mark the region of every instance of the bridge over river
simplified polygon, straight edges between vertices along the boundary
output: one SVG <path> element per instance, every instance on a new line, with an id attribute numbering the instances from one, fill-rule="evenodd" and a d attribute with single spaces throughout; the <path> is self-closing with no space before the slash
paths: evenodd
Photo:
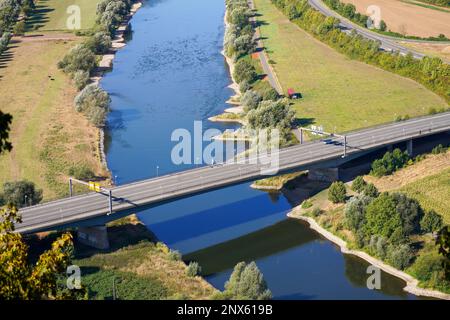
<path id="1" fill-rule="evenodd" d="M 16 226 L 16 231 L 22 233 L 31 233 L 59 228 L 68 227 L 110 214 L 110 209 L 113 215 L 136 212 L 138 208 L 143 209 L 228 186 L 263 178 L 262 170 L 264 166 L 259 160 L 258 164 L 240 163 L 227 163 L 197 168 L 141 181 L 112 188 L 112 202 L 110 208 L 108 193 L 89 193 L 25 208 L 20 210 L 23 222 Z M 375 150 L 399 143 L 405 142 L 411 152 L 414 139 L 441 133 L 450 132 L 450 112 L 407 120 L 347 133 L 345 137 L 347 142 L 346 154 L 344 158 L 344 136 L 336 136 L 326 143 L 319 141 L 312 141 L 279 150 L 279 174 L 300 170 L 306 170 L 328 168 L 335 168 L 345 163 Z"/>

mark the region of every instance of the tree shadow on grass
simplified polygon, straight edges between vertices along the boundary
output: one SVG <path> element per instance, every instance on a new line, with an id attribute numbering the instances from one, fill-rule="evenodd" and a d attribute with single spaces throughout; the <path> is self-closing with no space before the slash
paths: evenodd
<path id="1" fill-rule="evenodd" d="M 315 118 L 296 118 L 293 123 L 293 126 L 296 127 L 305 127 L 311 125 L 315 123 Z"/>
<path id="2" fill-rule="evenodd" d="M 43 27 L 49 20 L 49 16 L 48 18 L 49 13 L 55 10 L 56 9 L 50 8 L 47 4 L 48 0 L 42 0 L 40 1 L 39 1 L 33 13 L 26 21 L 26 31 L 30 31 L 37 30 Z"/>

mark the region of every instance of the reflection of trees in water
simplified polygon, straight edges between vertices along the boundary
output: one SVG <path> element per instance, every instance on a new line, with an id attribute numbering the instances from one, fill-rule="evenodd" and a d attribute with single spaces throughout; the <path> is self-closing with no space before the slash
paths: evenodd
<path id="1" fill-rule="evenodd" d="M 345 275 L 348 280 L 354 285 L 358 287 L 362 287 L 366 288 L 367 286 L 366 282 L 370 274 L 367 273 L 367 268 L 370 264 L 362 259 L 352 255 L 344 254 L 345 268 Z M 388 295 L 406 298 L 408 293 L 402 290 L 406 284 L 404 281 L 385 272 L 381 270 L 381 292 Z"/>
<path id="2" fill-rule="evenodd" d="M 269 195 L 269 199 L 270 199 L 272 203 L 278 203 L 280 197 L 280 193 L 278 192 L 269 192 L 268 195 Z"/>
<path id="3" fill-rule="evenodd" d="M 304 222 L 294 219 L 287 219 L 263 229 L 229 241 L 194 252 L 182 257 L 186 261 L 197 261 L 202 267 L 202 275 L 209 275 L 233 268 L 239 261 L 252 261 L 276 254 L 294 247 L 301 246 L 305 244 L 318 239 L 318 235 L 307 226 Z"/>

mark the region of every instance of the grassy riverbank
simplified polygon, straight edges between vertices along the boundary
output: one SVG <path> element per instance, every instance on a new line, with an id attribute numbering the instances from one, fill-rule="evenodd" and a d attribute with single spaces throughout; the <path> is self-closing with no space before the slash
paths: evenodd
<path id="1" fill-rule="evenodd" d="M 0 159 L 0 178 L 2 182 L 25 179 L 35 182 L 39 188 L 44 189 L 44 199 L 50 199 L 63 195 L 67 193 L 66 178 L 70 170 L 84 168 L 89 169 L 97 175 L 104 175 L 105 173 L 98 159 L 98 129 L 89 124 L 85 118 L 76 112 L 72 106 L 76 90 L 70 79 L 57 68 L 56 64 L 72 46 L 79 42 L 79 38 L 70 37 L 58 40 L 17 39 L 8 53 L 9 57 L 3 56 L 4 65 L 0 69 L 0 99 L 2 111 L 13 115 L 11 139 L 14 148 L 11 153 L 2 155 Z"/>
<path id="2" fill-rule="evenodd" d="M 443 99 L 416 82 L 367 64 L 350 59 L 319 41 L 290 21 L 268 0 L 254 0 L 258 11 L 261 31 L 268 56 L 273 62 L 273 67 L 285 91 L 290 87 L 302 94 L 303 98 L 295 101 L 293 106 L 299 118 L 323 125 L 326 130 L 333 130 L 342 131 L 365 127 L 394 120 L 396 116 L 410 115 L 410 117 L 426 114 L 429 108 L 434 107 L 440 109 L 449 107 Z"/>
<path id="3" fill-rule="evenodd" d="M 450 199 L 449 177 L 450 151 L 444 154 L 427 155 L 425 159 L 398 171 L 392 175 L 379 178 L 368 176 L 363 177 L 368 182 L 372 182 L 380 191 L 405 193 L 410 197 L 417 200 L 426 212 L 432 209 L 442 215 L 445 223 L 449 222 L 450 213 L 448 199 Z M 439 290 L 446 293 L 450 293 L 450 284 L 440 279 L 439 271 L 435 271 L 435 266 L 439 265 L 441 257 L 438 253 L 434 238 L 430 233 L 421 233 L 410 236 L 414 254 L 411 264 L 401 272 L 380 261 L 378 265 L 385 266 L 386 270 L 408 281 L 408 290 L 416 294 L 426 295 L 430 294 L 436 297 L 449 298 L 450 296 L 446 296 L 421 290 L 420 288 L 429 288 L 433 290 Z M 310 198 L 302 205 L 296 207 L 289 216 L 307 220 L 313 223 L 318 223 L 315 227 L 320 233 L 323 228 L 323 233 L 346 250 L 358 248 L 357 237 L 354 232 L 349 229 L 346 221 L 345 204 L 335 204 L 328 200 L 328 189 L 324 189 Z M 366 246 L 354 253 L 368 260 L 377 261 Z M 347 184 L 347 191 L 349 196 L 356 195 Z M 418 282 L 414 279 L 410 276 L 417 278 Z M 329 237 L 325 232 L 330 232 Z M 361 250 L 365 252 L 360 254 Z"/>

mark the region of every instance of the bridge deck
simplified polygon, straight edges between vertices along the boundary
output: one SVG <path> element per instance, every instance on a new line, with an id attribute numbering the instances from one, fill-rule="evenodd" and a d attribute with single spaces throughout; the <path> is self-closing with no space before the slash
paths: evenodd
<path id="1" fill-rule="evenodd" d="M 348 133 L 347 138 L 348 147 L 346 160 L 342 158 L 343 152 L 342 138 L 336 138 L 334 144 L 326 144 L 318 141 L 290 147 L 279 151 L 279 163 L 280 173 L 311 168 L 337 165 L 375 149 L 387 145 L 442 132 L 450 131 L 450 112 L 439 114 L 381 126 Z M 156 204 L 231 185 L 260 178 L 263 164 L 224 164 L 199 168 L 146 180 L 113 188 L 113 212 L 119 212 L 145 205 Z M 77 196 L 21 209 L 23 222 L 17 225 L 17 232 L 26 233 L 48 230 L 56 227 L 109 214 L 108 199 L 104 194 L 90 193 L 83 195 Z"/>

